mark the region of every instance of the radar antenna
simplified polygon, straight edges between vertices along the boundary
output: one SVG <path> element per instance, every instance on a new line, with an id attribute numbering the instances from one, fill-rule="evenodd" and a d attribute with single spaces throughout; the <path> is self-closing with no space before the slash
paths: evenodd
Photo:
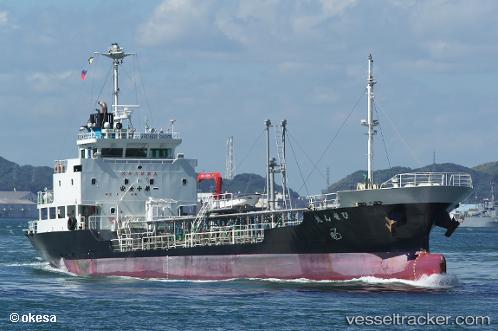
<path id="1" fill-rule="evenodd" d="M 128 56 L 137 55 L 133 53 L 127 53 L 117 43 L 113 43 L 107 52 L 94 52 L 94 54 L 101 55 L 112 59 L 113 63 L 113 103 L 112 107 L 115 116 L 114 119 L 120 122 L 124 119 L 128 119 L 131 125 L 131 118 L 132 108 L 138 108 L 138 105 L 120 105 L 119 100 L 119 95 L 120 91 L 119 84 L 119 67 L 123 62 L 124 58 Z"/>

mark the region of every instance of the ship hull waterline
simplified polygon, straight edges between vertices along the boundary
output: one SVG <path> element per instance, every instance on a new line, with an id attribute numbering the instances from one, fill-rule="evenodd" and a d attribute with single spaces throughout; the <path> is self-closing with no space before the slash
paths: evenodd
<path id="1" fill-rule="evenodd" d="M 418 252 L 417 256 L 409 253 L 392 256 L 382 256 L 382 254 L 362 253 L 290 254 L 274 254 L 182 256 L 133 257 L 119 258 L 87 259 L 61 259 L 59 266 L 76 275 L 91 276 L 126 276 L 142 278 L 157 278 L 181 280 L 216 280 L 256 278 L 261 279 L 272 279 L 347 280 L 370 276 L 386 279 L 395 279 L 416 280 L 422 277 L 446 272 L 446 262 L 443 255 L 423 252 Z"/>

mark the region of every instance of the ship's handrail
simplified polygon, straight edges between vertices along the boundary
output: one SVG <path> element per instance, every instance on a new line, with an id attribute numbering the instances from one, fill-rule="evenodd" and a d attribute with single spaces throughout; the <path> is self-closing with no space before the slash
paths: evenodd
<path id="1" fill-rule="evenodd" d="M 176 236 L 171 233 L 155 234 L 147 232 L 139 233 L 134 233 L 128 236 L 121 236 L 111 240 L 111 245 L 114 250 L 121 251 L 153 250 L 156 249 L 169 249 L 179 247 L 191 247 L 230 244 L 255 243 L 263 241 L 264 237 L 264 230 L 272 227 L 272 223 L 260 223 L 256 224 L 213 227 L 206 231 L 190 233 L 180 236 Z"/>
<path id="2" fill-rule="evenodd" d="M 149 140 L 156 139 L 180 139 L 181 137 L 180 133 L 175 131 L 172 132 L 168 130 L 165 132 L 138 132 L 134 130 L 124 129 L 103 129 L 100 131 L 80 132 L 77 137 L 78 140 L 95 139 L 129 139 L 140 140 L 145 139 Z"/>
<path id="3" fill-rule="evenodd" d="M 380 188 L 398 188 L 424 186 L 448 186 L 467 187 L 471 188 L 473 187 L 471 175 L 466 173 L 452 172 L 417 172 L 413 173 L 404 173 L 396 175 L 380 185 Z"/>
<path id="4" fill-rule="evenodd" d="M 177 247 L 190 247 L 231 244 L 254 243 L 261 242 L 264 238 L 264 230 L 273 228 L 299 225 L 302 221 L 302 210 L 288 210 L 284 212 L 251 212 L 239 215 L 230 221 L 223 221 L 216 225 L 212 224 L 208 217 L 195 228 L 195 217 L 174 217 L 162 219 L 147 220 L 143 218 L 121 218 L 115 224 L 117 238 L 110 241 L 114 250 L 121 251 L 158 249 L 169 249 Z M 242 223 L 229 224 L 233 221 Z M 217 217 L 227 216 L 231 215 L 218 215 Z M 290 214 L 296 212 L 295 216 Z"/>
<path id="5" fill-rule="evenodd" d="M 326 193 L 328 194 L 324 194 L 309 196 L 307 197 L 308 201 L 308 206 L 310 209 L 314 209 L 333 208 L 338 206 L 339 204 L 337 196 L 337 193 Z"/>
<path id="6" fill-rule="evenodd" d="M 43 190 L 45 191 L 41 191 L 37 192 L 37 203 L 38 205 L 49 204 L 53 203 L 54 199 L 54 194 L 53 190 Z"/>
<path id="7" fill-rule="evenodd" d="M 140 227 L 143 224 L 148 224 L 145 216 L 141 215 L 132 215 L 120 216 L 118 220 L 117 215 L 92 215 L 87 218 L 87 225 L 88 229 L 94 230 L 111 229 L 116 229 L 120 225 L 126 224 L 128 226 L 136 226 Z"/>
<path id="8" fill-rule="evenodd" d="M 272 227 L 272 223 L 257 223 L 257 224 L 226 226 L 221 226 L 217 227 L 213 226 L 207 231 L 190 233 L 185 233 L 185 242 L 188 247 L 232 244 L 255 243 L 263 241 L 264 237 L 264 230 Z"/>

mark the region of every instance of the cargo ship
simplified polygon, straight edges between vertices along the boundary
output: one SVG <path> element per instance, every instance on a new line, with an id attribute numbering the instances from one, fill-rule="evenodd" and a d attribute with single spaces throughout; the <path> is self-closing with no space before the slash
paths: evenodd
<path id="1" fill-rule="evenodd" d="M 176 151 L 182 140 L 172 123 L 166 130 L 147 127 L 141 132 L 132 125 L 131 116 L 138 105 L 120 104 L 119 69 L 129 55 L 117 43 L 98 55 L 111 59 L 113 75 L 113 103 L 110 111 L 105 102 L 99 102 L 100 109 L 92 113 L 77 135 L 78 157 L 54 161 L 53 190 L 38 191 L 37 200 L 39 218 L 28 223 L 26 235 L 41 256 L 53 266 L 78 275 L 102 276 L 113 275 L 153 278 L 197 280 L 216 280 L 246 278 L 264 278 L 326 280 L 346 280 L 366 276 L 385 278 L 413 279 L 446 272 L 445 256 L 429 251 L 429 235 L 434 226 L 444 227 L 449 237 L 459 224 L 448 215 L 472 191 L 472 178 L 466 173 L 401 173 L 382 183 L 375 183 L 373 176 L 373 141 L 378 120 L 374 119 L 372 110 L 374 81 L 372 56 L 368 58 L 367 98 L 367 119 L 361 123 L 367 127 L 368 147 L 368 170 L 366 180 L 354 189 L 310 196 L 305 207 L 293 207 L 284 179 L 280 199 L 276 193 L 275 175 L 286 178 L 285 148 L 286 121 L 281 122 L 278 159 L 271 158 L 270 143 L 271 120 L 264 122 L 267 135 L 266 186 L 265 193 L 243 197 L 222 192 L 222 179 L 219 173 L 196 173 L 197 160 Z M 217 191 L 198 200 L 197 187 L 199 180 L 215 180 Z"/>

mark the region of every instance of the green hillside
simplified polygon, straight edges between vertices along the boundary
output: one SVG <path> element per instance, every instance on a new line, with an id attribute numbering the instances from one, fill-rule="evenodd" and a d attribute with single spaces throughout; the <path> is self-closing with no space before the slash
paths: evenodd
<path id="1" fill-rule="evenodd" d="M 474 192 L 467 202 L 478 202 L 485 198 L 489 198 L 491 193 L 491 182 L 498 184 L 498 162 L 489 162 L 470 168 L 450 163 L 438 164 L 434 164 L 419 168 L 413 169 L 406 167 L 394 167 L 390 169 L 378 170 L 374 172 L 374 178 L 376 183 L 381 183 L 387 180 L 396 174 L 407 172 L 425 172 L 429 171 L 442 172 L 463 172 L 471 174 L 474 185 Z M 21 166 L 15 163 L 0 157 L 0 190 L 12 190 L 37 192 L 46 188 L 51 189 L 53 169 L 49 167 L 42 166 L 38 167 L 27 165 Z M 243 173 L 236 176 L 231 180 L 224 180 L 223 187 L 223 191 L 244 194 L 248 194 L 258 192 L 264 192 L 265 186 L 265 178 L 256 174 Z M 364 182 L 366 174 L 365 170 L 358 170 L 333 184 L 328 188 L 327 192 L 333 192 L 341 190 L 347 190 L 356 188 L 357 183 Z M 206 181 L 201 183 L 199 187 L 200 191 L 208 192 L 214 190 L 214 185 L 211 181 Z M 291 194 L 294 199 L 298 197 L 297 193 L 291 190 Z M 281 187 L 276 184 L 276 190 L 280 191 Z"/>
<path id="2" fill-rule="evenodd" d="M 18 191 L 28 191 L 35 192 L 43 190 L 45 187 L 51 189 L 52 187 L 52 179 L 53 169 L 45 166 L 38 167 L 27 165 L 21 166 L 15 163 L 0 157 L 0 190 L 5 191 L 11 191 L 15 189 Z"/>
<path id="3" fill-rule="evenodd" d="M 223 191 L 241 194 L 263 193 L 265 190 L 266 182 L 265 178 L 259 175 L 255 174 L 244 173 L 235 176 L 232 180 L 223 179 Z M 209 181 L 204 181 L 199 184 L 199 190 L 203 192 L 210 192 L 214 190 L 214 183 Z M 299 195 L 291 189 L 290 193 L 293 198 L 299 197 Z M 281 191 L 281 185 L 275 185 L 275 191 Z"/>
<path id="4" fill-rule="evenodd" d="M 387 180 L 396 174 L 408 172 L 462 172 L 470 174 L 472 177 L 474 188 L 473 194 L 469 197 L 467 202 L 478 202 L 485 198 L 489 198 L 491 193 L 491 182 L 498 183 L 498 162 L 490 162 L 470 168 L 451 163 L 435 164 L 413 169 L 406 167 L 394 167 L 390 169 L 378 170 L 374 172 L 374 182 L 381 183 Z M 365 181 L 366 174 L 366 170 L 359 170 L 332 184 L 326 191 L 329 192 L 335 192 L 341 190 L 346 190 L 355 189 L 357 184 Z"/>

